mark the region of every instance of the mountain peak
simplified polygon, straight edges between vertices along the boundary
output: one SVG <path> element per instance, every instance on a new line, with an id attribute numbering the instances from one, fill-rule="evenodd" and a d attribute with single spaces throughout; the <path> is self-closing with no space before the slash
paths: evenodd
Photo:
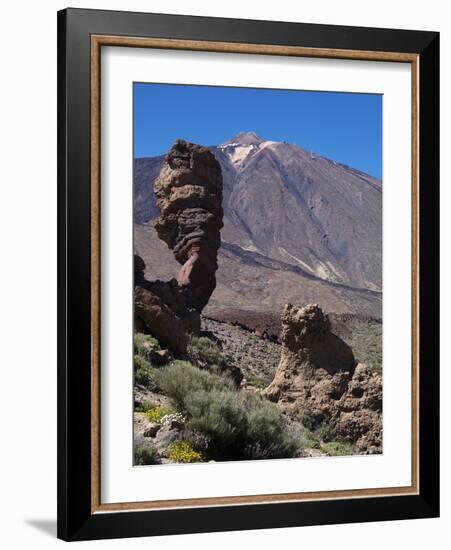
<path id="1" fill-rule="evenodd" d="M 265 141 L 260 137 L 253 131 L 243 131 L 238 134 L 231 139 L 227 141 L 222 145 L 234 144 L 236 143 L 242 145 L 259 145 Z"/>

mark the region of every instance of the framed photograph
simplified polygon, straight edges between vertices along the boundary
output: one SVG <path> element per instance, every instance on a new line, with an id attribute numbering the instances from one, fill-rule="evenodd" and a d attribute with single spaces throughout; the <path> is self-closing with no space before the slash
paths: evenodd
<path id="1" fill-rule="evenodd" d="M 432 517 L 439 515 L 438 209 L 439 189 L 439 34 L 430 32 L 71 9 L 58 13 L 59 359 L 58 382 L 58 537 L 77 540 Z"/>

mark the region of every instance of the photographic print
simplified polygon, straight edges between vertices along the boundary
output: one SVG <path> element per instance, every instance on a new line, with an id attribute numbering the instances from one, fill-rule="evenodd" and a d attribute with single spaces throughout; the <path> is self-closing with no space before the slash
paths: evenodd
<path id="1" fill-rule="evenodd" d="M 437 517 L 439 513 L 439 222 L 439 34 L 434 32 L 95 10 L 69 9 L 58 12 L 58 537 L 64 540 L 86 540 Z"/>
<path id="2" fill-rule="evenodd" d="M 383 453 L 382 408 L 382 94 L 370 94 L 144 83 L 133 83 L 134 144 L 134 236 L 134 460 L 134 466 L 271 459 L 307 459 Z"/>

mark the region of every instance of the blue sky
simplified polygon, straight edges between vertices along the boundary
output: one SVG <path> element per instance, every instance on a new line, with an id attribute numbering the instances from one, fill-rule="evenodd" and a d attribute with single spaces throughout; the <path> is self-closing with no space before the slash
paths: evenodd
<path id="1" fill-rule="evenodd" d="M 134 158 L 160 155 L 166 153 L 176 139 L 180 138 L 204 145 L 216 145 L 228 140 L 243 131 L 255 131 L 262 139 L 288 142 L 381 178 L 382 170 L 382 95 L 370 94 L 275 90 L 265 89 L 134 83 Z"/>

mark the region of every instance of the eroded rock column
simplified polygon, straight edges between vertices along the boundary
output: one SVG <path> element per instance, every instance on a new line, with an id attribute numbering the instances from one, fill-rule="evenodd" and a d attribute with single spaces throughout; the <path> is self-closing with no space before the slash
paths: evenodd
<path id="1" fill-rule="evenodd" d="M 154 185 L 160 216 L 155 225 L 158 235 L 174 252 L 175 257 L 182 266 L 176 278 L 169 281 L 147 281 L 144 276 L 145 264 L 139 256 L 135 256 L 135 330 L 148 330 L 162 343 L 168 346 L 177 358 L 185 355 L 190 336 L 200 334 L 200 313 L 206 305 L 216 286 L 217 253 L 221 243 L 220 230 L 223 225 L 222 194 L 222 175 L 220 166 L 209 149 L 178 139 L 166 156 L 159 176 Z"/>
<path id="2" fill-rule="evenodd" d="M 178 139 L 167 155 L 159 176 L 155 183 L 154 190 L 161 215 L 155 224 L 158 235 L 174 252 L 175 257 L 182 267 L 177 277 L 178 284 L 186 299 L 186 304 L 200 312 L 206 305 L 216 285 L 217 253 L 220 246 L 220 230 L 223 225 L 222 192 L 222 177 L 220 165 L 208 149 Z"/>

